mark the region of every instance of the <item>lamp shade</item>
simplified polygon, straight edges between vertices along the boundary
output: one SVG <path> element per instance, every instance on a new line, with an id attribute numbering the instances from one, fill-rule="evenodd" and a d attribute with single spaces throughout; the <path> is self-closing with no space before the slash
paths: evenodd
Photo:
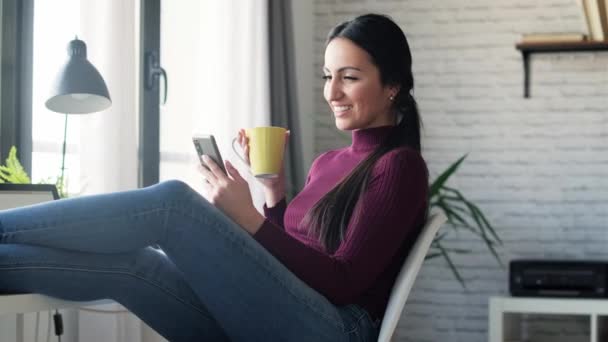
<path id="1" fill-rule="evenodd" d="M 82 114 L 96 112 L 106 109 L 111 106 L 111 101 L 107 87 L 101 75 L 93 65 L 86 59 L 86 45 L 83 41 L 76 38 L 69 43 L 68 48 L 69 59 L 57 75 L 50 97 L 45 104 L 48 109 L 56 112 L 70 114 Z"/>

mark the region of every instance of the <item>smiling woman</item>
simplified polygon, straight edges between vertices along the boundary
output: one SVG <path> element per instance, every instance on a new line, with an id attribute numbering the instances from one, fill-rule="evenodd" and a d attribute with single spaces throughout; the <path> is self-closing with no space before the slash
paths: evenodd
<path id="1" fill-rule="evenodd" d="M 325 60 L 326 82 L 325 96 L 335 112 L 337 127 L 351 131 L 353 139 L 351 146 L 325 152 L 314 161 L 303 190 L 287 205 L 284 169 L 279 173 L 277 182 L 261 182 L 266 199 L 262 214 L 254 209 L 248 182 L 227 162 L 225 173 L 208 158 L 204 159 L 206 187 L 212 195 L 211 202 L 180 180 L 170 180 L 142 189 L 81 197 L 0 212 L 0 247 L 12 248 L 9 257 L 0 256 L 0 291 L 31 291 L 68 299 L 112 298 L 122 304 L 171 341 L 376 341 L 393 284 L 402 264 L 415 242 L 427 218 L 428 176 L 426 165 L 420 153 L 419 116 L 411 93 L 413 85 L 409 47 L 402 31 L 389 17 L 370 13 L 340 24 L 330 32 Z M 236 95 L 224 94 L 224 101 L 233 100 Z M 158 245 L 164 253 L 150 249 L 150 245 Z M 76 281 L 65 283 L 66 276 Z"/>

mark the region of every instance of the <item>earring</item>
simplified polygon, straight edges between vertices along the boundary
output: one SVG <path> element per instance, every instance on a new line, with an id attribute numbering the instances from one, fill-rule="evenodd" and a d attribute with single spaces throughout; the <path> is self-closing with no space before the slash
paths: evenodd
<path id="1" fill-rule="evenodd" d="M 389 100 L 392 101 L 394 100 L 395 96 L 394 95 L 390 95 Z"/>

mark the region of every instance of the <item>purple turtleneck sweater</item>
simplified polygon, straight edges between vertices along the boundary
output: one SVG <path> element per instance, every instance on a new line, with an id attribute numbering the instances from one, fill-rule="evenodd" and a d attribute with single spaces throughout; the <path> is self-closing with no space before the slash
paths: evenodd
<path id="1" fill-rule="evenodd" d="M 321 155 L 313 162 L 304 188 L 287 206 L 284 199 L 272 208 L 264 207 L 266 221 L 253 237 L 297 276 L 336 305 L 357 304 L 364 308 L 375 318 L 382 318 L 386 307 L 392 286 L 405 258 L 424 224 L 427 206 L 428 178 L 426 164 L 418 151 L 407 147 L 392 150 L 381 157 L 373 167 L 366 190 L 359 199 L 350 219 L 344 241 L 334 253 L 328 254 L 316 239 L 309 236 L 307 227 L 301 226 L 301 221 L 313 205 L 330 190 L 385 139 L 393 126 L 376 127 L 352 132 L 352 146 L 327 152 Z"/>

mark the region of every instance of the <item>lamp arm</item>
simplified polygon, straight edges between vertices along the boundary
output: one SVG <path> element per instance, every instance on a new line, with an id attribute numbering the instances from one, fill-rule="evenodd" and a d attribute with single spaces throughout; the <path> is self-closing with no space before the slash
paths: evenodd
<path id="1" fill-rule="evenodd" d="M 67 127 L 68 115 L 66 112 L 65 116 L 64 127 L 64 134 L 62 150 L 62 157 L 61 172 L 59 184 L 60 188 L 59 190 L 62 197 L 65 193 L 64 183 L 65 165 L 66 148 L 67 144 Z"/>

